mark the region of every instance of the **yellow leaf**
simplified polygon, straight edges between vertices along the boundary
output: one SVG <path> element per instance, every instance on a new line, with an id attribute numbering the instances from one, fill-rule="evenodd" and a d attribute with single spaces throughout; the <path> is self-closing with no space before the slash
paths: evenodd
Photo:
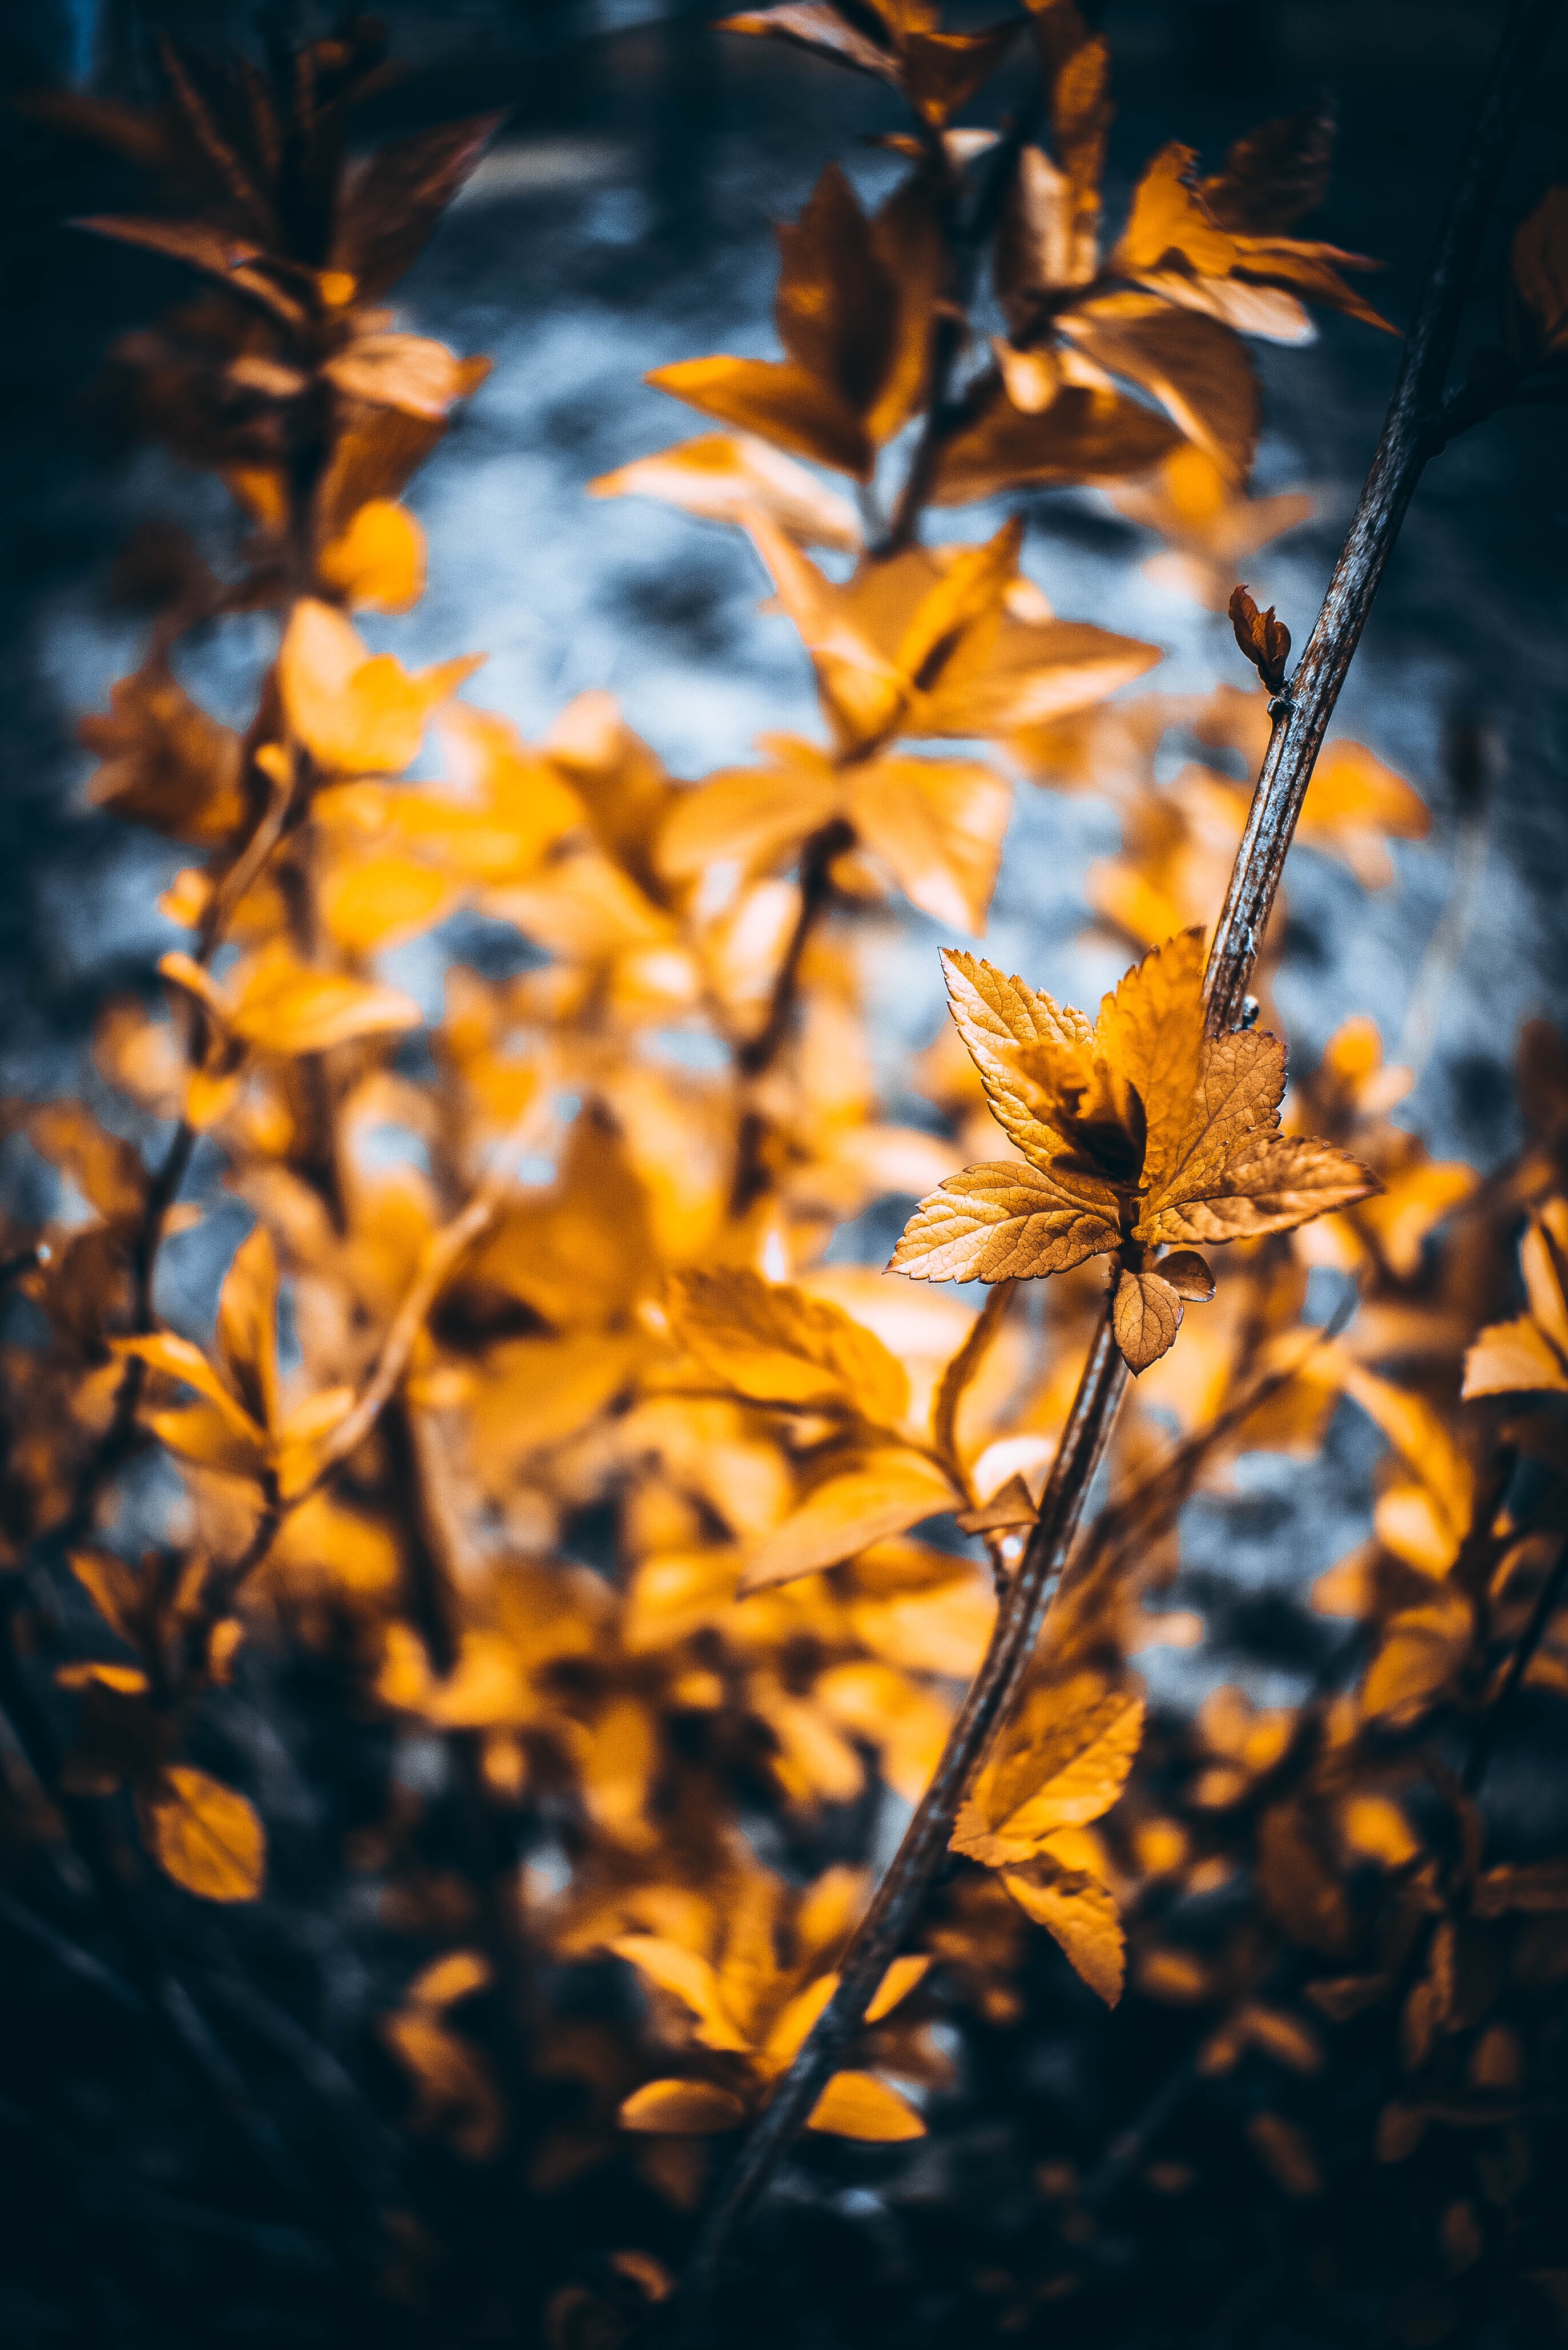
<path id="1" fill-rule="evenodd" d="M 444 663 L 412 676 L 391 656 L 370 657 L 349 622 L 333 607 L 304 598 L 295 606 L 278 657 L 277 681 L 290 728 L 323 771 L 337 774 L 398 774 L 410 763 L 420 748 L 431 713 L 479 664 L 483 657 Z"/>
<path id="2" fill-rule="evenodd" d="M 1106 1886 L 1088 1872 L 1067 1872 L 1045 1856 L 1022 1866 L 1003 1869 L 1001 1881 L 1024 1912 L 1052 1933 L 1075 1970 L 1108 2006 L 1116 2006 L 1121 1994 L 1125 1977 L 1125 1937 L 1115 1898 Z"/>
<path id="3" fill-rule="evenodd" d="M 216 1902 L 248 1900 L 258 1897 L 265 1878 L 265 1838 L 261 1822 L 246 1799 L 204 1773 L 186 1765 L 171 1765 L 138 1794 L 137 1805 L 142 1834 L 151 1852 L 169 1876 L 191 1892 Z"/>
<path id="4" fill-rule="evenodd" d="M 235 1418 L 203 1401 L 184 1407 L 147 1412 L 146 1424 L 160 1441 L 179 1457 L 223 1475 L 259 1480 L 267 1467 L 268 1452 L 264 1431 L 247 1422 L 242 1426 Z"/>
<path id="5" fill-rule="evenodd" d="M 715 356 L 677 362 L 650 371 L 645 380 L 720 421 L 758 436 L 784 450 L 863 479 L 869 479 L 875 454 L 864 421 L 833 390 L 794 363 Z"/>
<path id="6" fill-rule="evenodd" d="M 1115 1195 L 1095 1177 L 1045 1172 L 1034 1166 L 1010 1162 L 982 1163 L 949 1179 L 920 1204 L 898 1242 L 888 1268 L 919 1279 L 997 1281 L 1062 1272 L 1118 1244 Z"/>
<path id="7" fill-rule="evenodd" d="M 1340 1814 L 1345 1837 L 1357 1851 L 1391 1868 L 1398 1868 L 1416 1856 L 1420 1847 L 1401 1808 L 1387 1797 L 1371 1794 L 1348 1796 Z"/>
<path id="8" fill-rule="evenodd" d="M 901 1956 L 891 1962 L 865 2013 L 865 2023 L 875 2023 L 892 2012 L 925 1976 L 933 1961 L 929 1954 Z"/>
<path id="9" fill-rule="evenodd" d="M 819 1977 L 786 2002 L 769 2031 L 762 2054 L 773 2070 L 784 2070 L 792 2063 L 838 1987 L 839 1976 L 835 1972 Z"/>
<path id="10" fill-rule="evenodd" d="M 637 494 L 658 498 L 702 518 L 736 525 L 752 510 L 763 513 L 789 536 L 803 543 L 857 552 L 862 539 L 855 510 L 846 501 L 823 487 L 808 471 L 749 434 L 705 434 L 622 467 L 588 484 L 588 494 L 600 497 Z"/>
<path id="11" fill-rule="evenodd" d="M 851 1557 L 865 1547 L 952 1507 L 956 1497 L 946 1479 L 919 1453 L 890 1450 L 864 1455 L 854 1470 L 829 1477 L 810 1491 L 794 1513 L 751 1553 L 740 1585 L 742 1594 L 756 1591 Z"/>
<path id="12" fill-rule="evenodd" d="M 847 799 L 848 813 L 863 842 L 887 863 L 912 903 L 942 923 L 977 935 L 984 927 L 1012 805 L 1012 785 L 983 763 L 889 757 L 854 767 Z"/>
<path id="13" fill-rule="evenodd" d="M 909 1403 L 909 1382 L 902 1367 L 875 1335 L 836 1306 L 789 1284 L 770 1283 L 748 1268 L 734 1268 L 676 1274 L 669 1286 L 670 1328 L 680 1344 L 696 1355 L 729 1389 L 757 1400 L 834 1405 L 884 1426 L 898 1424 Z"/>
<path id="14" fill-rule="evenodd" d="M 69 1690 L 79 1690 L 97 1685 L 124 1695 L 138 1695 L 145 1692 L 150 1686 L 148 1674 L 140 1668 L 95 1660 L 82 1660 L 57 1667 L 54 1676 L 57 1686 Z"/>
<path id="15" fill-rule="evenodd" d="M 1487 1327 L 1465 1354 L 1464 1399 L 1487 1395 L 1542 1390 L 1568 1391 L 1568 1367 L 1534 1318 L 1528 1316 Z"/>
<path id="16" fill-rule="evenodd" d="M 745 2107 L 732 2092 L 716 2084 L 691 2080 L 664 2079 L 648 2083 L 623 2100 L 618 2116 L 621 2127 L 637 2132 L 689 2136 L 703 2135 L 736 2128 L 745 2117 Z"/>
<path id="17" fill-rule="evenodd" d="M 1324 1365 L 1386 1435 L 1436 1503 L 1456 1547 L 1469 1529 L 1474 1502 L 1474 1471 L 1438 1412 L 1420 1396 L 1369 1373 L 1336 1347 Z"/>
<path id="18" fill-rule="evenodd" d="M 1157 1271 L 1134 1273 L 1124 1270 L 1119 1275 L 1114 1299 L 1113 1324 L 1117 1347 L 1135 1377 L 1166 1354 L 1174 1342 L 1183 1315 L 1183 1303 L 1176 1289 Z"/>
<path id="19" fill-rule="evenodd" d="M 265 1429 L 275 1424 L 277 1411 L 277 1378 L 275 1358 L 275 1331 L 278 1273 L 271 1236 L 265 1226 L 258 1224 L 235 1253 L 221 1289 L 215 1333 L 219 1350 L 252 1419 Z"/>
<path id="20" fill-rule="evenodd" d="M 455 1950 L 431 1963 L 410 1983 L 406 1995 L 410 2002 L 437 2008 L 452 2005 L 486 1986 L 493 1979 L 491 1962 L 476 1950 Z"/>
<path id="21" fill-rule="evenodd" d="M 1092 1046 L 1093 1027 L 1080 1012 L 1056 1003 L 989 963 L 962 951 L 944 951 L 942 960 L 952 1018 L 978 1071 L 995 1118 L 1014 1142 L 1033 1159 L 1049 1158 L 1056 1147 L 1044 1121 L 1049 1104 L 1049 1095 L 1031 1071 L 1041 1065 L 1041 1056 L 1076 1055 Z"/>
<path id="22" fill-rule="evenodd" d="M 1396 1613 L 1386 1627 L 1383 1645 L 1368 1669 L 1361 1688 L 1362 1709 L 1368 1718 L 1417 1711 L 1442 1690 L 1464 1658 L 1473 1627 L 1470 1604 L 1451 1588 L 1443 1587 L 1432 1603 Z"/>
<path id="23" fill-rule="evenodd" d="M 682 2002 L 698 2020 L 698 2037 L 710 2047 L 744 2053 L 750 2044 L 730 2014 L 722 1994 L 719 1978 L 711 1963 L 699 1953 L 657 1935 L 632 1934 L 615 1939 L 607 1946 L 618 1955 L 634 1964 L 649 1981 Z"/>
<path id="24" fill-rule="evenodd" d="M 251 957 L 235 976 L 229 1021 L 234 1034 L 265 1053 L 287 1056 L 322 1052 L 353 1039 L 420 1025 L 421 1017 L 418 1004 L 400 990 L 296 962 L 286 942 L 279 940 Z"/>
<path id="25" fill-rule="evenodd" d="M 355 513 L 347 529 L 323 546 L 317 559 L 317 574 L 326 588 L 353 608 L 369 608 L 390 613 L 407 612 L 424 591 L 426 570 L 425 539 L 421 527 L 407 509 L 390 499 L 370 499 Z"/>
<path id="26" fill-rule="evenodd" d="M 1412 787 L 1361 744 L 1343 740 L 1328 744 L 1319 758 L 1298 819 L 1297 839 L 1342 858 L 1366 889 L 1380 889 L 1394 881 L 1395 869 L 1385 841 L 1391 837 L 1420 841 L 1430 832 L 1430 813 Z"/>
<path id="27" fill-rule="evenodd" d="M 807 2120 L 808 2128 L 867 2142 L 895 2142 L 913 2139 L 926 2135 L 926 2124 L 917 2111 L 891 2085 L 874 2074 L 860 2071 L 844 2071 L 832 2075 Z"/>
<path id="28" fill-rule="evenodd" d="M 1035 1690 L 1005 1736 L 1002 1750 L 979 1773 L 956 1820 L 950 1847 L 994 1867 L 1034 1857 L 1054 1829 L 1086 1825 L 1112 1808 L 1125 1783 L 1143 1735 L 1144 1700 L 1124 1690 L 1102 1692 L 1092 1679 L 1064 1688 Z"/>
<path id="29" fill-rule="evenodd" d="M 1204 937 L 1200 930 L 1191 928 L 1152 951 L 1126 975 L 1103 1006 L 1096 1030 L 1096 1047 L 1137 1096 L 1147 1136 L 1139 1170 L 1145 1189 L 1157 1195 L 1172 1168 L 1189 1119 L 1202 1057 Z"/>
<path id="30" fill-rule="evenodd" d="M 167 1332 L 110 1341 L 112 1351 L 120 1356 L 138 1358 L 165 1376 L 189 1386 L 216 1408 L 238 1433 L 253 1437 L 259 1433 L 256 1424 L 227 1387 L 202 1350 L 192 1342 Z"/>
<path id="31" fill-rule="evenodd" d="M 678 879 L 696 875 L 714 861 L 738 861 L 748 874 L 762 873 L 794 854 L 807 837 L 824 827 L 839 812 L 841 794 L 837 775 L 820 752 L 787 738 L 773 738 L 780 764 L 767 768 L 722 770 L 677 798 L 660 834 L 657 852 L 660 870 Z"/>

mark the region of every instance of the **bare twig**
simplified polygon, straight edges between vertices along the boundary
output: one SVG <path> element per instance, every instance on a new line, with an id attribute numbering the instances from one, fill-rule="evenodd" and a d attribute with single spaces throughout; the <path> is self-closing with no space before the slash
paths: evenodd
<path id="1" fill-rule="evenodd" d="M 1274 702 L 1274 726 L 1205 975 L 1209 1033 L 1236 1027 L 1314 761 L 1415 485 L 1434 445 L 1433 427 L 1485 218 L 1541 48 L 1560 11 L 1561 0 L 1514 0 L 1441 227 L 1375 460 L 1295 681 Z M 841 1964 L 839 1986 L 737 2159 L 701 2233 L 687 2280 L 681 2319 L 689 2334 L 703 2332 L 708 2306 L 739 2232 L 855 2033 L 940 1865 L 963 1791 L 1021 1682 L 1075 1536 L 1089 1484 L 1103 1455 L 1128 1374 L 1112 1338 L 1108 1294 L 1023 1560 L 1000 1607 L 989 1649 L 904 1838 Z"/>
<path id="2" fill-rule="evenodd" d="M 1514 0 L 1436 241 L 1381 439 L 1320 612 L 1294 677 L 1272 706 L 1274 723 L 1210 955 L 1206 983 L 1210 1034 L 1236 1026 L 1296 822 L 1330 719 L 1415 487 L 1428 459 L 1440 447 L 1443 393 L 1463 305 L 1490 203 L 1539 58 L 1561 10 L 1561 0 Z"/>

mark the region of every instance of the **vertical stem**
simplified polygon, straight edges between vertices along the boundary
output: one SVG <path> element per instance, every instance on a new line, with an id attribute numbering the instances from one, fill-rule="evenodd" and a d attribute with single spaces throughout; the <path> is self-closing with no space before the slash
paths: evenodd
<path id="1" fill-rule="evenodd" d="M 1272 706 L 1274 724 L 1211 951 L 1206 983 L 1210 1034 L 1221 1034 L 1239 1024 L 1251 968 L 1273 904 L 1285 856 L 1329 722 L 1415 487 L 1429 457 L 1441 446 L 1438 419 L 1458 327 L 1491 200 L 1540 57 L 1561 13 L 1561 0 L 1514 0 L 1493 61 L 1489 82 L 1441 222 L 1376 452 L 1318 616 L 1294 677 Z"/>
<path id="2" fill-rule="evenodd" d="M 1432 449 L 1441 392 L 1482 227 L 1540 52 L 1560 13 L 1561 0 L 1514 0 L 1438 235 L 1375 461 L 1294 684 L 1275 702 L 1274 727 L 1210 959 L 1204 991 L 1210 1035 L 1236 1025 L 1314 760 L 1415 485 Z M 845 1959 L 837 1991 L 740 2155 L 698 2239 L 678 2324 L 691 2339 L 705 2333 L 708 2309 L 736 2237 L 850 2041 L 937 1868 L 967 1783 L 1021 1681 L 1069 1554 L 1094 1473 L 1102 1457 L 1128 1375 L 1112 1337 L 1109 1294 L 1024 1557 L 1002 1602 L 988 1652 L 900 1846 Z"/>

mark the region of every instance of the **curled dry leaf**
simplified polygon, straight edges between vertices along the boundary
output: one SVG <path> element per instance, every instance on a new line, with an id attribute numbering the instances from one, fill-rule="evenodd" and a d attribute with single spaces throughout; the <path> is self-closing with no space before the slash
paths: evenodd
<path id="1" fill-rule="evenodd" d="M 1273 606 L 1261 612 L 1244 585 L 1234 588 L 1228 608 L 1237 644 L 1272 693 L 1281 692 L 1285 681 L 1285 666 L 1289 658 L 1292 641 L 1289 628 L 1276 619 Z"/>

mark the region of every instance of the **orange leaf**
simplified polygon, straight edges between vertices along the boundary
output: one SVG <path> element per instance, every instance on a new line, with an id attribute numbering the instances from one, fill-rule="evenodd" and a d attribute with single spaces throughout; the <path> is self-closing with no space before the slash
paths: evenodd
<path id="1" fill-rule="evenodd" d="M 746 2111 L 738 2096 L 717 2084 L 691 2080 L 666 2079 L 647 2083 L 622 2101 L 618 2116 L 621 2127 L 637 2132 L 697 2136 L 732 2129 L 742 2123 Z"/>
<path id="2" fill-rule="evenodd" d="M 261 1822 L 245 1798 L 198 1769 L 172 1764 L 138 1794 L 137 1806 L 143 1836 L 158 1862 L 175 1881 L 201 1898 L 217 1901 L 246 1901 L 259 1896 L 265 1875 L 265 1836 Z"/>
<path id="3" fill-rule="evenodd" d="M 1183 1307 L 1179 1292 L 1157 1271 L 1136 1273 L 1124 1270 L 1119 1276 L 1114 1301 L 1113 1324 L 1117 1347 L 1135 1376 L 1163 1357 L 1174 1343 L 1182 1318 Z"/>
<path id="4" fill-rule="evenodd" d="M 867 2142 L 899 2142 L 924 2137 L 927 2126 L 922 2117 L 891 2085 L 875 2074 L 860 2071 L 844 2071 L 832 2075 L 807 2120 L 808 2128 Z"/>

